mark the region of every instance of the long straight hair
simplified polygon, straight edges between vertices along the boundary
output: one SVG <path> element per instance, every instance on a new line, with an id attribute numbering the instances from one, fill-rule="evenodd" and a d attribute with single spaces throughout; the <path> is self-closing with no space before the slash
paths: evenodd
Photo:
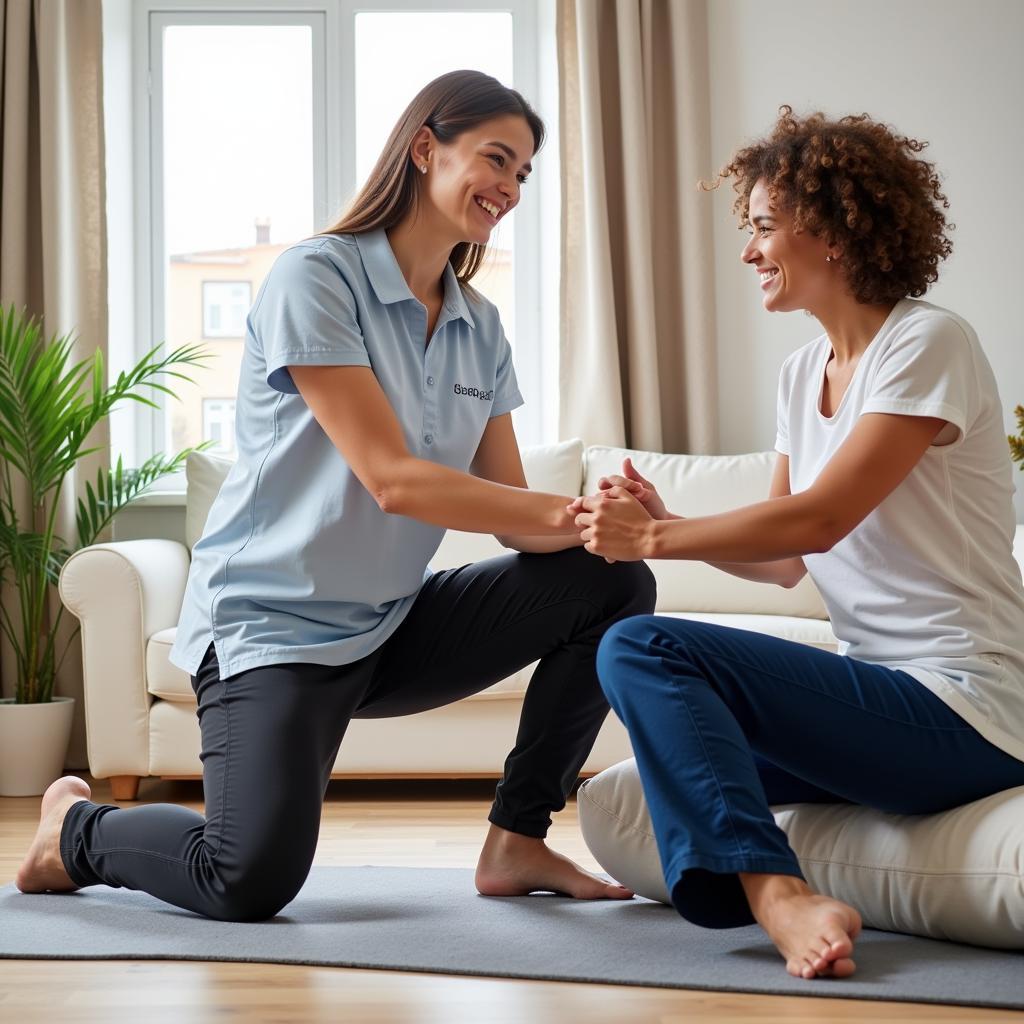
<path id="1" fill-rule="evenodd" d="M 417 203 L 421 183 L 410 156 L 410 146 L 421 128 L 428 126 L 441 144 L 449 144 L 463 133 L 495 117 L 517 115 L 525 118 L 533 136 L 535 154 L 544 142 L 545 128 L 541 118 L 519 92 L 503 85 L 491 76 L 472 70 L 458 70 L 443 75 L 428 83 L 413 99 L 398 120 L 365 184 L 339 220 L 319 234 L 360 233 L 390 228 L 401 222 Z M 460 283 L 467 284 L 483 264 L 487 245 L 461 241 L 452 250 L 450 262 Z"/>

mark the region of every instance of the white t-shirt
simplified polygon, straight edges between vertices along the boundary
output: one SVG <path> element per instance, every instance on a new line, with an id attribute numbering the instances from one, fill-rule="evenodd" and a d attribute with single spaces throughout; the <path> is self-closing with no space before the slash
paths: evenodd
<path id="1" fill-rule="evenodd" d="M 883 413 L 942 418 L 949 423 L 906 478 L 855 529 L 828 552 L 803 556 L 806 567 L 825 601 L 843 655 L 903 670 L 917 679 L 997 747 L 1024 761 L 1024 586 L 1012 550 L 1015 527 L 1012 471 L 995 377 L 971 326 L 955 314 L 923 301 L 900 300 L 861 357 L 835 415 L 826 418 L 820 410 L 825 368 L 833 349 L 825 334 L 793 353 L 781 369 L 776 450 L 789 457 L 791 492 L 807 490 L 864 413 Z"/>

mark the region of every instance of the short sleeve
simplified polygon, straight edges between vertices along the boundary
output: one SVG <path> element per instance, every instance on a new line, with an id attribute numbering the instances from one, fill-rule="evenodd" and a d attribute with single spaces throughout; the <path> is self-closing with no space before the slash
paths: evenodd
<path id="1" fill-rule="evenodd" d="M 501 333 L 501 345 L 495 383 L 495 391 L 490 413 L 491 418 L 508 413 L 525 403 L 519 389 L 512 358 L 512 353 L 510 344 L 499 326 Z"/>
<path id="2" fill-rule="evenodd" d="M 338 267 L 317 247 L 297 246 L 283 252 L 269 272 L 250 320 L 253 337 L 263 346 L 268 384 L 277 391 L 289 394 L 299 393 L 287 368 L 291 364 L 371 366 L 370 360 L 358 321 L 354 296 Z"/>
<path id="3" fill-rule="evenodd" d="M 951 318 L 935 314 L 908 325 L 881 356 L 867 390 L 861 413 L 884 413 L 939 418 L 953 424 L 962 435 L 968 429 L 976 403 L 971 400 L 978 386 L 971 343 L 962 327 Z"/>
<path id="4" fill-rule="evenodd" d="M 790 455 L 789 430 L 789 388 L 787 378 L 786 368 L 784 367 L 779 377 L 777 397 L 777 430 L 774 448 L 779 453 L 786 456 Z"/>

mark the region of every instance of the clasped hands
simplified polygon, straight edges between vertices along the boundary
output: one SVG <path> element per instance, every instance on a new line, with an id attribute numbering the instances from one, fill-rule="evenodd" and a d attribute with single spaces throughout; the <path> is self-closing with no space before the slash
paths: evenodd
<path id="1" fill-rule="evenodd" d="M 588 552 L 605 557 L 607 562 L 640 560 L 651 555 L 654 523 L 670 517 L 663 501 L 652 484 L 638 473 L 628 457 L 623 461 L 623 474 L 600 478 L 596 494 L 578 497 L 567 506 Z"/>

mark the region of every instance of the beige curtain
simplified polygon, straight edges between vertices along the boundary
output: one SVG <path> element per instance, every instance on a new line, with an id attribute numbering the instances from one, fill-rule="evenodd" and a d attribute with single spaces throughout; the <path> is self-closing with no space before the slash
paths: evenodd
<path id="1" fill-rule="evenodd" d="M 717 446 L 717 389 L 710 201 L 696 186 L 711 171 L 706 0 L 559 0 L 558 21 L 563 219 L 559 436 L 665 452 L 712 452 Z"/>
<path id="2" fill-rule="evenodd" d="M 46 337 L 75 331 L 78 341 L 75 358 L 81 359 L 107 347 L 107 293 L 103 122 L 102 113 L 102 0 L 0 0 L 0 300 L 41 316 Z M 75 641 L 58 677 L 56 693 L 76 698 L 76 717 L 67 766 L 80 769 L 86 765 L 81 673 L 80 643 Z M 94 476 L 101 459 L 109 460 L 109 438 L 105 429 L 103 435 L 89 440 L 103 449 L 80 464 L 79 481 L 71 480 L 62 497 L 58 533 L 73 539 L 75 484 Z M 12 655 L 0 635 L 0 680 L 4 694 L 10 697 L 15 685 Z M 76 621 L 65 612 L 65 636 L 73 630 Z M 51 615 L 57 610 L 55 595 Z M 11 601 L 7 592 L 0 600 Z"/>

